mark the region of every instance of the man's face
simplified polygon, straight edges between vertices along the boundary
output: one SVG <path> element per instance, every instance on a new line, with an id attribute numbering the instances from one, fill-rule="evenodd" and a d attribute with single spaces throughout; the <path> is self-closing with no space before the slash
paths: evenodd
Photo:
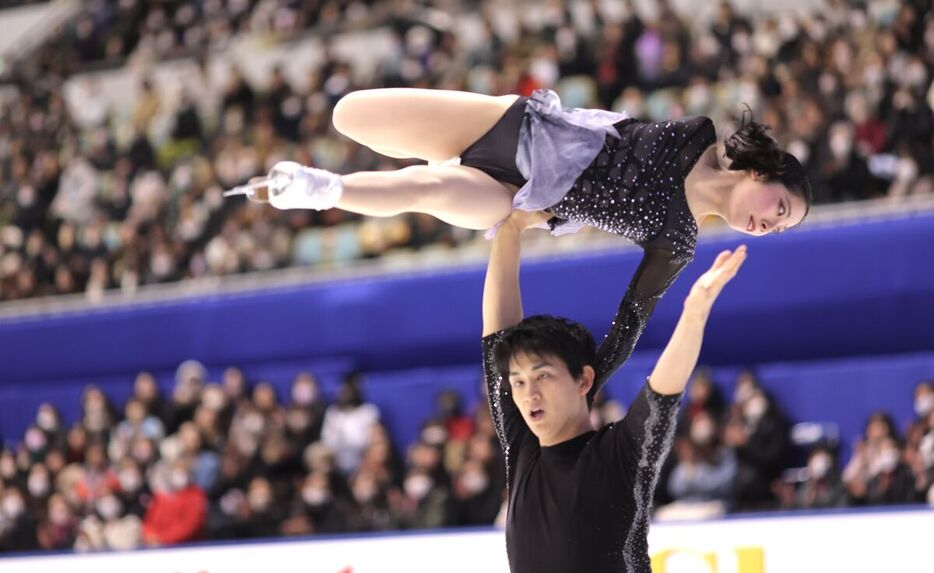
<path id="1" fill-rule="evenodd" d="M 530 430 L 538 437 L 542 446 L 554 445 L 573 438 L 580 434 L 580 428 L 589 418 L 586 395 L 592 384 L 592 370 L 589 366 L 578 381 L 573 378 L 563 360 L 551 355 L 542 356 L 520 352 L 513 356 L 510 362 L 508 382 L 516 405 Z"/>

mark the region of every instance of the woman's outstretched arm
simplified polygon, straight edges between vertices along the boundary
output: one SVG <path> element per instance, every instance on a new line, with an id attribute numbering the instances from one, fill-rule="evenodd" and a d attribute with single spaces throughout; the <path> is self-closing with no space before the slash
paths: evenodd
<path id="1" fill-rule="evenodd" d="M 647 248 L 639 265 L 618 308 L 617 313 L 607 334 L 597 350 L 595 368 L 596 376 L 591 395 L 595 394 L 609 378 L 630 356 L 648 321 L 652 314 L 657 303 L 689 262 L 689 258 L 677 257 L 672 251 L 658 248 Z"/>
<path id="2" fill-rule="evenodd" d="M 746 246 L 741 246 L 732 252 L 724 250 L 717 258 L 711 268 L 695 282 L 684 304 L 684 308 L 674 331 L 649 378 L 649 386 L 659 394 L 678 394 L 683 392 L 690 376 L 696 366 L 703 338 L 703 332 L 713 304 L 724 287 L 736 274 L 746 258 Z"/>

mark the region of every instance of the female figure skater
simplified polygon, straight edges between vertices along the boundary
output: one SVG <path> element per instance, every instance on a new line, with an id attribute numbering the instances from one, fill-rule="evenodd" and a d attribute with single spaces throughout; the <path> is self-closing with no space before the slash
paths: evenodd
<path id="1" fill-rule="evenodd" d="M 709 270 L 692 286 L 673 334 L 648 379 L 622 421 L 596 429 L 591 426 L 589 411 L 595 394 L 610 374 L 597 358 L 593 336 L 582 326 L 567 319 L 544 316 L 523 317 L 519 276 L 520 234 L 535 223 L 539 214 L 515 211 L 502 226 L 492 244 L 483 296 L 483 365 L 492 417 L 506 461 L 508 501 L 505 544 L 512 573 L 607 572 L 650 573 L 647 536 L 655 486 L 673 440 L 680 397 L 697 362 L 706 321 L 720 292 L 738 271 L 746 257 L 745 247 L 721 253 Z"/>
<path id="2" fill-rule="evenodd" d="M 384 155 L 397 158 L 417 158 L 436 163 L 459 157 L 459 165 L 416 165 L 395 171 L 363 172 L 341 175 L 288 162 L 276 164 L 266 179 L 231 192 L 269 201 L 276 208 L 342 209 L 369 216 L 390 216 L 405 212 L 427 213 L 456 226 L 492 230 L 514 210 L 550 212 L 549 224 L 554 234 L 573 232 L 586 224 L 627 237 L 643 248 L 646 253 L 630 284 L 600 357 L 602 369 L 612 372 L 627 359 L 659 299 L 694 255 L 698 223 L 711 216 L 720 217 L 736 230 L 755 235 L 780 232 L 801 222 L 810 205 L 810 187 L 799 161 L 779 148 L 760 123 L 746 122 L 724 143 L 729 166 L 722 167 L 717 155 L 715 130 L 711 119 L 700 116 L 658 123 L 641 122 L 622 114 L 600 110 L 563 108 L 555 92 L 538 90 L 529 98 L 512 95 L 496 97 L 453 91 L 396 88 L 358 91 L 347 95 L 334 107 L 333 122 L 338 131 Z"/>

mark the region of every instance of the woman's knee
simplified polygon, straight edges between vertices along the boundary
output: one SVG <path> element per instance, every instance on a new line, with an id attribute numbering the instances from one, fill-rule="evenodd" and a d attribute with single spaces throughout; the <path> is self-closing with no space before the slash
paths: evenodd
<path id="1" fill-rule="evenodd" d="M 370 90 L 359 90 L 345 95 L 336 103 L 332 113 L 332 123 L 335 129 L 342 134 L 351 138 L 356 139 L 362 131 L 361 120 L 368 102 L 367 103 L 368 96 L 364 93 Z"/>

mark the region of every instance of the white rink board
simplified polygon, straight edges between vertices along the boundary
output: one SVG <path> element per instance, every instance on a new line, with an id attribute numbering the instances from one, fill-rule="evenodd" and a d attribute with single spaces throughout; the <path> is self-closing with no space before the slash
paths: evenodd
<path id="1" fill-rule="evenodd" d="M 687 524 L 654 524 L 649 539 L 655 573 L 793 573 L 827 571 L 844 572 L 934 573 L 934 510 L 899 511 L 721 520 Z M 395 535 L 346 539 L 220 545 L 120 553 L 0 558 L 0 573 L 45 573 L 56 570 L 71 573 L 367 573 L 386 572 L 425 573 L 507 573 L 503 532 L 495 531 L 473 531 L 456 533 Z"/>

